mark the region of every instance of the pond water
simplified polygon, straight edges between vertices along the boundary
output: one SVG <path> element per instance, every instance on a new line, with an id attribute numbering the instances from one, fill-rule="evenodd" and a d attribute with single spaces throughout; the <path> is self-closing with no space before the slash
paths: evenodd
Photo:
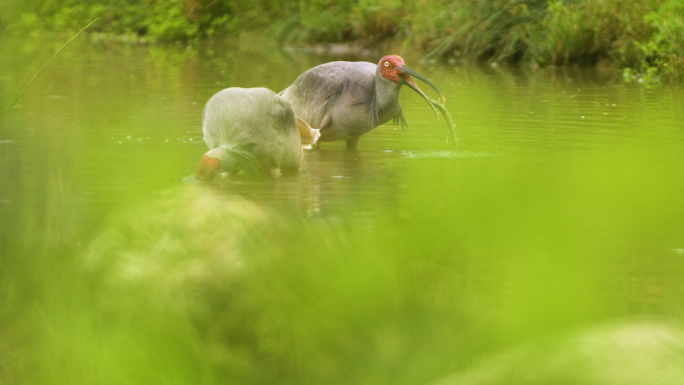
<path id="1" fill-rule="evenodd" d="M 636 317 L 679 323 L 684 315 L 684 94 L 681 86 L 625 84 L 617 70 L 537 69 L 430 65 L 407 53 L 404 61 L 440 87 L 456 126 L 457 142 L 452 142 L 444 118 L 438 119 L 418 95 L 405 88 L 400 96 L 409 131 L 384 124 L 363 137 L 359 152 L 346 152 L 344 142 L 324 143 L 320 150 L 307 151 L 301 172 L 277 180 L 244 176 L 197 186 L 183 183 L 207 148 L 202 139 L 201 116 L 204 103 L 217 91 L 231 86 L 285 89 L 305 69 L 331 60 L 377 60 L 385 53 L 359 57 L 310 55 L 258 41 L 161 46 L 127 45 L 81 39 L 65 50 L 38 78 L 0 124 L 0 280 L 0 382 L 9 383 L 224 383 L 227 379 L 239 383 L 425 383 L 468 367 L 479 356 L 536 336 Z M 4 107 L 29 69 L 32 75 L 62 44 L 61 39 L 4 40 L 0 45 L 0 106 Z M 230 270 L 220 261 L 227 252 L 239 261 Z M 201 271 L 190 280 L 173 275 L 181 271 Z"/>

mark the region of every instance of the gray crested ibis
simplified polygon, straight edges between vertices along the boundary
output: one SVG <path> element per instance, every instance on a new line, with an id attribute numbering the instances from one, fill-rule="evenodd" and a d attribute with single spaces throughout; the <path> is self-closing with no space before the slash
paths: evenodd
<path id="1" fill-rule="evenodd" d="M 434 89 L 445 102 L 444 96 L 434 84 L 404 64 L 404 60 L 399 55 L 390 55 L 382 58 L 377 65 L 369 62 L 350 62 L 340 61 L 323 64 L 310 69 L 299 76 L 292 85 L 280 93 L 285 100 L 289 101 L 298 116 L 320 131 L 319 142 L 346 140 L 348 150 L 355 150 L 362 135 L 391 119 L 405 127 L 407 125 L 399 103 L 399 93 L 402 86 L 406 85 L 422 96 L 437 114 L 435 107 L 430 100 L 413 80 L 411 76 L 421 80 Z"/>
<path id="2" fill-rule="evenodd" d="M 210 150 L 204 154 L 198 165 L 195 177 L 199 180 L 211 180 L 220 172 L 237 173 L 241 171 L 254 175 L 265 172 L 275 177 L 280 176 L 281 169 L 295 169 L 299 168 L 304 148 L 310 148 L 311 144 L 315 143 L 319 135 L 318 130 L 311 129 L 307 123 L 296 117 L 290 103 L 272 91 L 265 88 L 239 88 L 235 87 L 222 90 L 210 98 L 203 111 L 203 129 L 204 139 Z"/>

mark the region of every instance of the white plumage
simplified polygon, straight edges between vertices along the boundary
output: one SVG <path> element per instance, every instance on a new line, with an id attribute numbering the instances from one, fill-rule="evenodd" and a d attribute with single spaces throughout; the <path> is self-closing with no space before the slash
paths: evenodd
<path id="1" fill-rule="evenodd" d="M 206 104 L 203 115 L 203 128 L 204 140 L 210 149 L 203 157 L 198 166 L 196 177 L 202 180 L 211 180 L 219 171 L 233 173 L 244 171 L 254 175 L 262 171 L 278 177 L 281 169 L 296 169 L 300 166 L 303 154 L 303 148 L 307 148 L 316 141 L 319 135 L 317 130 L 311 129 L 307 123 L 296 117 L 289 103 L 272 91 L 265 88 L 239 88 L 235 87 L 222 90 L 213 96 Z"/>

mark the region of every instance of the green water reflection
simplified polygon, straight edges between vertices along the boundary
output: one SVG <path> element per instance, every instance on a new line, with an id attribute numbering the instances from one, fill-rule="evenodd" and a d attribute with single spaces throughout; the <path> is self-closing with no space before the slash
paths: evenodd
<path id="1" fill-rule="evenodd" d="M 264 86 L 279 92 L 310 66 L 337 59 L 376 60 L 380 55 L 354 58 L 310 56 L 251 41 L 161 47 L 129 46 L 83 40 L 75 43 L 36 81 L 0 125 L 0 383 L 30 383 L 380 383 L 425 384 L 442 378 L 447 383 L 532 383 L 550 374 L 516 364 L 517 360 L 559 362 L 557 375 L 571 383 L 592 383 L 603 369 L 583 366 L 581 359 L 552 359 L 587 349 L 601 353 L 618 336 L 644 336 L 659 355 L 644 371 L 652 383 L 673 383 L 658 371 L 684 362 L 679 327 L 684 312 L 684 94 L 679 86 L 649 88 L 624 84 L 611 72 L 548 69 L 536 70 L 421 65 L 417 58 L 405 55 L 406 62 L 440 87 L 457 128 L 458 142 L 450 143 L 446 123 L 437 119 L 419 96 L 403 91 L 402 104 L 410 131 L 385 125 L 364 136 L 358 152 L 347 152 L 343 142 L 323 145 L 321 150 L 307 152 L 302 171 L 278 180 L 240 177 L 207 185 L 184 185 L 206 147 L 201 138 L 201 111 L 208 98 L 222 88 Z M 48 41 L 3 41 L 0 47 L 0 105 L 4 106 L 32 63 L 44 63 L 62 42 Z M 537 338 L 548 339 L 561 350 L 528 347 L 479 365 L 494 353 Z M 628 370 L 641 351 L 639 344 L 624 349 L 619 362 Z M 506 374 L 509 363 L 530 375 L 510 379 Z M 477 369 L 503 376 L 477 382 Z M 563 377 L 562 372 L 588 371 L 588 377 Z M 591 337 L 597 344 L 562 349 Z M 664 333 L 678 348 L 659 342 Z"/>

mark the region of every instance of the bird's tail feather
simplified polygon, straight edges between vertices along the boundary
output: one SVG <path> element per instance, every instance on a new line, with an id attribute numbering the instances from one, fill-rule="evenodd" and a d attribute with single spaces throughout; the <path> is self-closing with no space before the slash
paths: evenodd
<path id="1" fill-rule="evenodd" d="M 252 176 L 259 176 L 260 172 L 261 165 L 259 161 L 253 154 L 248 151 L 239 150 L 233 149 L 227 149 L 234 163 L 237 168 Z"/>
<path id="2" fill-rule="evenodd" d="M 302 149 L 310 149 L 312 144 L 315 144 L 320 136 L 320 132 L 319 129 L 313 129 L 307 122 L 300 118 L 296 117 L 298 128 L 300 134 Z"/>

